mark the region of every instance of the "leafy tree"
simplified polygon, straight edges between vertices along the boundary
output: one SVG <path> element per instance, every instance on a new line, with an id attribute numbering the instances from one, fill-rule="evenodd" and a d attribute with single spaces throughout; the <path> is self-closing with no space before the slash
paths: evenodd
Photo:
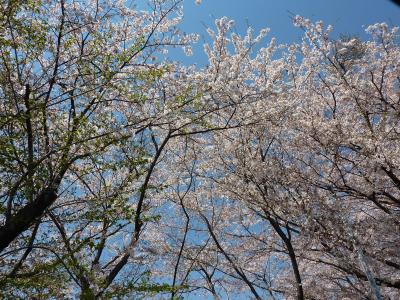
<path id="1" fill-rule="evenodd" d="M 167 144 L 180 137 L 231 126 L 227 123 L 212 125 L 212 119 L 220 109 L 213 101 L 199 100 L 208 87 L 190 77 L 190 70 L 162 59 L 163 52 L 167 46 L 188 48 L 197 36 L 180 34 L 176 27 L 181 19 L 180 1 L 154 1 L 149 4 L 151 11 L 139 11 L 122 1 L 62 1 L 6 1 L 1 4 L 1 123 L 1 207 L 0 246 L 3 269 L 1 282 L 3 297 L 62 297 L 79 293 L 82 300 L 134 292 L 150 292 L 170 291 L 168 286 L 142 281 L 150 271 L 151 261 L 139 263 L 140 268 L 126 269 L 130 277 L 116 279 L 129 260 L 133 261 L 136 251 L 140 253 L 139 241 L 143 235 L 143 247 L 152 236 L 146 238 L 142 232 L 147 223 L 156 223 L 159 217 L 152 209 L 156 200 L 149 201 L 158 190 L 165 188 L 165 178 L 156 174 L 166 158 Z"/>

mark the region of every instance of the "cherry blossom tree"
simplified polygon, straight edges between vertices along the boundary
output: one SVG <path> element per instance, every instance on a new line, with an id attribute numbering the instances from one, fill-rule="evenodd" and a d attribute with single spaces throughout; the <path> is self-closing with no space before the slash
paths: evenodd
<path id="1" fill-rule="evenodd" d="M 175 202 L 186 222 L 180 223 L 183 237 L 174 242 L 181 246 L 172 249 L 181 261 L 181 279 L 197 288 L 201 281 L 204 291 L 218 298 L 245 293 L 248 297 L 261 298 L 316 299 L 336 297 L 347 299 L 395 299 L 399 296 L 398 241 L 398 148 L 397 144 L 399 91 L 399 47 L 397 43 L 397 28 L 390 29 L 386 24 L 377 24 L 366 28 L 373 38 L 369 41 L 345 37 L 334 40 L 329 37 L 331 27 L 324 29 L 322 22 L 313 23 L 298 16 L 293 21 L 306 32 L 302 43 L 289 45 L 274 59 L 279 49 L 272 40 L 269 47 L 252 53 L 251 32 L 243 40 L 229 32 L 230 20 L 217 21 L 218 34 L 209 31 L 219 52 L 217 56 L 206 46 L 211 68 L 225 72 L 224 80 L 230 80 L 215 83 L 225 87 L 225 95 L 219 95 L 219 99 L 242 100 L 246 103 L 232 119 L 245 117 L 249 124 L 193 140 L 191 150 L 182 157 L 183 167 L 176 176 L 189 182 L 190 189 L 176 190 Z M 195 240 L 186 238 L 195 235 Z"/>
<path id="2" fill-rule="evenodd" d="M 304 31 L 304 38 L 299 44 L 277 45 L 275 38 L 266 43 L 267 28 L 255 34 L 251 28 L 242 36 L 232 31 L 234 22 L 224 17 L 215 21 L 215 29 L 207 29 L 211 41 L 203 46 L 209 62 L 204 68 L 184 66 L 166 56 L 169 47 L 181 47 L 188 56 L 198 36 L 181 33 L 182 3 L 178 0 L 152 0 L 145 11 L 123 1 L 96 0 L 92 1 L 59 0 L 27 1 L 1 2 L 0 27 L 0 144 L 0 209 L 0 295 L 5 298 L 68 299 L 182 298 L 196 294 L 219 299 L 242 297 L 258 299 L 396 299 L 400 296 L 399 217 L 400 189 L 399 151 L 400 55 L 397 30 L 383 23 L 367 27 L 369 42 L 353 37 L 330 38 L 331 27 L 296 16 L 293 23 Z"/>
<path id="3" fill-rule="evenodd" d="M 322 23 L 311 24 L 308 20 L 297 17 L 295 23 L 306 30 L 307 41 L 299 46 L 303 60 L 298 69 L 297 83 L 303 85 L 303 89 L 297 89 L 300 101 L 293 119 L 300 120 L 290 148 L 296 152 L 295 156 L 300 163 L 297 168 L 301 185 L 312 191 L 308 224 L 313 223 L 310 237 L 319 237 L 319 245 L 315 249 L 327 256 L 316 258 L 333 267 L 325 270 L 330 282 L 335 282 L 338 287 L 350 293 L 371 294 L 378 298 L 378 293 L 398 294 L 398 265 L 390 263 L 398 260 L 394 254 L 398 245 L 398 190 L 397 181 L 398 171 L 397 152 L 399 148 L 396 137 L 399 124 L 397 111 L 399 102 L 399 48 L 397 42 L 397 28 L 390 29 L 385 23 L 370 26 L 365 30 L 372 35 L 372 41 L 364 42 L 354 38 L 331 42 L 328 37 L 330 28 L 324 29 Z M 331 280 L 335 271 L 341 273 L 342 279 Z M 380 293 L 376 286 L 381 286 Z"/>

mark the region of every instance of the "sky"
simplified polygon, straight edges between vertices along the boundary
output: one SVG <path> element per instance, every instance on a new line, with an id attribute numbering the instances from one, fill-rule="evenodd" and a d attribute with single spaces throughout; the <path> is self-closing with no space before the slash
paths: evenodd
<path id="1" fill-rule="evenodd" d="M 184 0 L 184 20 L 180 27 L 187 33 L 199 33 L 201 37 L 199 44 L 194 48 L 195 52 L 192 57 L 179 59 L 184 63 L 194 63 L 201 65 L 206 64 L 206 58 L 202 51 L 202 45 L 207 36 L 206 27 L 214 27 L 214 19 L 226 16 L 236 21 L 236 29 L 238 33 L 245 33 L 247 26 L 253 27 L 256 32 L 262 28 L 267 27 L 271 30 L 265 41 L 269 41 L 271 37 L 275 36 L 278 43 L 288 43 L 300 41 L 303 32 L 292 25 L 291 16 L 298 14 L 314 21 L 322 20 L 326 25 L 331 24 L 334 28 L 333 35 L 345 34 L 356 35 L 364 39 L 368 37 L 363 33 L 366 26 L 379 22 L 385 22 L 392 26 L 400 26 L 400 7 L 388 0 L 261 0 L 202 0 L 200 5 L 196 5 L 194 0 Z"/>

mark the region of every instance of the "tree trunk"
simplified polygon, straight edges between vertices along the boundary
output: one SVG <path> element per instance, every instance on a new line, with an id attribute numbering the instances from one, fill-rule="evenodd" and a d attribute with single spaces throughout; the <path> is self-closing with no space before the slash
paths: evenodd
<path id="1" fill-rule="evenodd" d="M 57 199 L 57 195 L 55 189 L 48 188 L 41 191 L 34 201 L 27 204 L 14 215 L 9 218 L 3 226 L 0 226 L 0 253 L 15 239 L 24 231 L 28 229 L 33 224 L 36 219 L 40 218 L 46 209 Z"/>

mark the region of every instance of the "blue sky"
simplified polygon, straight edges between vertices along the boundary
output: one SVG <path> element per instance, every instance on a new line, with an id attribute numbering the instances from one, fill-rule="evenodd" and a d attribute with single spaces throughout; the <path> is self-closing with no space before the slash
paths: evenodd
<path id="1" fill-rule="evenodd" d="M 214 19 L 226 16 L 236 21 L 236 28 L 239 33 L 244 33 L 248 24 L 253 27 L 256 31 L 264 27 L 269 27 L 271 30 L 266 40 L 267 41 L 274 35 L 279 43 L 287 43 L 299 41 L 302 35 L 302 30 L 293 26 L 290 18 L 291 13 L 301 15 L 314 21 L 323 20 L 325 24 L 330 24 L 334 26 L 334 35 L 344 34 L 355 34 L 365 39 L 364 30 L 366 26 L 379 22 L 385 22 L 393 26 L 400 26 L 400 7 L 387 0 L 262 0 L 203 0 L 200 6 L 195 5 L 194 0 L 184 0 L 184 21 L 181 27 L 187 33 L 196 32 L 204 37 L 208 36 L 205 31 L 206 27 L 214 27 Z M 202 52 L 202 38 L 195 50 L 195 55 L 191 57 L 178 59 L 185 63 L 196 63 L 200 65 L 206 63 L 205 57 Z"/>

